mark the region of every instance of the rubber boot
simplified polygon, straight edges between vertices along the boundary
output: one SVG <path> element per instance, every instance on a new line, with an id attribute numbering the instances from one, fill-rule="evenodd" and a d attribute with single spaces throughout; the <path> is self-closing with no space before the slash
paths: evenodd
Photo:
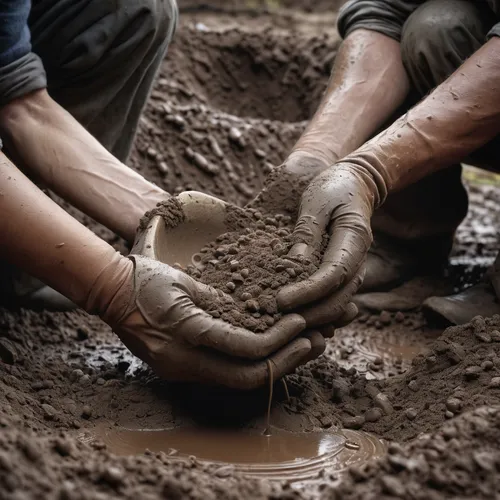
<path id="1" fill-rule="evenodd" d="M 489 269 L 482 282 L 463 291 L 457 294 L 444 297 L 429 297 L 423 304 L 423 310 L 427 317 L 432 321 L 440 324 L 451 325 L 461 325 L 469 322 L 476 316 L 488 317 L 500 313 L 500 252 L 491 268 Z"/>

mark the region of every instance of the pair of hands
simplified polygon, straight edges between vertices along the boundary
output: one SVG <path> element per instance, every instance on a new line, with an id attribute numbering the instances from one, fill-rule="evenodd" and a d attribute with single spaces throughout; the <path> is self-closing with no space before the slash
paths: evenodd
<path id="1" fill-rule="evenodd" d="M 323 353 L 325 346 L 325 337 L 333 336 L 334 328 L 348 323 L 356 316 L 357 310 L 351 299 L 362 282 L 364 258 L 371 242 L 370 219 L 373 208 L 373 198 L 364 184 L 364 174 L 353 166 L 338 164 L 333 168 L 307 156 L 286 163 L 278 168 L 265 188 L 251 204 L 265 210 L 266 199 L 276 201 L 286 183 L 299 189 L 304 187 L 295 234 L 298 242 L 291 250 L 291 254 L 309 256 L 326 231 L 330 231 L 330 240 L 320 268 L 309 279 L 282 289 L 277 298 L 282 310 L 288 312 L 282 320 L 262 334 L 256 334 L 214 318 L 201 309 L 200 305 L 209 297 L 222 300 L 233 300 L 223 293 L 196 281 L 182 272 L 167 265 L 136 255 L 130 256 L 134 263 L 134 284 L 130 310 L 124 320 L 112 326 L 131 351 L 150 365 L 158 375 L 168 380 L 185 381 L 201 381 L 241 389 L 251 389 L 265 384 L 268 378 L 267 360 L 272 361 L 275 380 Z"/>

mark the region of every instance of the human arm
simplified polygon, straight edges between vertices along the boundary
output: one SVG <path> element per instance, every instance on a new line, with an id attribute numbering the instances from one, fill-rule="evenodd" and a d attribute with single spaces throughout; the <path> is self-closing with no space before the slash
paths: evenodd
<path id="1" fill-rule="evenodd" d="M 78 222 L 49 198 L 15 167 L 4 154 L 0 153 L 0 259 L 15 265 L 62 293 L 89 313 L 98 315 L 109 324 L 129 349 L 152 367 L 158 375 L 169 380 L 194 381 L 246 389 L 263 385 L 268 379 L 266 360 L 273 362 L 276 377 L 282 376 L 308 360 L 313 353 L 313 345 L 320 335 L 314 334 L 307 337 L 298 337 L 306 324 L 300 316 L 292 314 L 285 317 L 262 334 L 255 334 L 242 328 L 236 328 L 207 314 L 198 304 L 207 299 L 225 300 L 214 289 L 197 282 L 185 274 L 166 265 L 139 255 L 124 257 Z"/>
<path id="2" fill-rule="evenodd" d="M 500 48 L 500 38 L 494 37 L 476 52 L 447 80 L 416 106 L 387 129 L 335 165 L 316 177 L 304 193 L 296 233 L 301 240 L 292 251 L 297 254 L 308 254 L 327 230 L 331 236 L 320 270 L 303 283 L 282 289 L 278 299 L 282 309 L 295 309 L 311 304 L 320 305 L 322 300 L 353 281 L 362 271 L 362 265 L 371 241 L 370 219 L 374 209 L 382 203 L 389 192 L 397 191 L 457 162 L 486 143 L 500 132 L 500 104 L 498 82 L 500 67 L 497 55 Z"/>

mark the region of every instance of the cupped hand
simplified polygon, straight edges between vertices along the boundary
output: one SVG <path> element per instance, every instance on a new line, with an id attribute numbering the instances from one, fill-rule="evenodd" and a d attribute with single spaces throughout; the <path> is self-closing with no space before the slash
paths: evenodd
<path id="1" fill-rule="evenodd" d="M 328 234 L 328 241 L 319 269 L 306 280 L 284 287 L 277 296 L 278 304 L 282 310 L 298 312 L 306 321 L 308 328 L 331 324 L 345 324 L 355 317 L 357 310 L 351 299 L 361 285 L 364 272 L 364 262 L 372 240 L 370 221 L 378 194 L 376 184 L 370 172 L 358 165 L 340 162 L 330 167 L 314 178 L 303 194 L 297 223 L 293 235 L 295 242 L 288 256 L 296 258 L 308 258 L 321 247 L 324 235 Z"/>
<path id="2" fill-rule="evenodd" d="M 272 361 L 275 380 L 292 371 L 297 367 L 322 353 L 324 342 L 318 332 L 311 332 L 303 336 L 298 336 L 305 329 L 305 320 L 298 314 L 288 314 L 265 332 L 257 334 L 214 318 L 202 309 L 203 303 L 233 299 L 209 286 L 199 283 L 181 271 L 159 262 L 139 255 L 129 256 L 134 264 L 134 281 L 129 306 L 126 313 L 111 326 L 131 352 L 147 363 L 160 377 L 173 381 L 191 381 L 215 384 L 240 389 L 251 389 L 265 384 L 269 378 L 266 360 Z"/>

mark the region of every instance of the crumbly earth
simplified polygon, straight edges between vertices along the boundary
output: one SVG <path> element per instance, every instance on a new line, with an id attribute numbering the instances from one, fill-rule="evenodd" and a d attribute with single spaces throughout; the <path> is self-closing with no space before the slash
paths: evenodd
<path id="1" fill-rule="evenodd" d="M 330 339 L 325 354 L 287 377 L 291 398 L 288 402 L 281 386 L 277 383 L 272 414 L 273 425 L 297 432 L 345 427 L 367 431 L 392 442 L 387 458 L 350 469 L 341 486 L 335 486 L 330 473 L 319 478 L 315 488 L 296 489 L 287 484 L 252 480 L 215 465 L 204 465 L 193 459 L 181 464 L 162 452 L 117 458 L 101 443 L 82 440 L 81 435 L 98 427 L 164 428 L 210 421 L 263 429 L 267 399 L 267 390 L 246 393 L 163 383 L 134 358 L 102 322 L 83 313 L 42 313 L 0 310 L 0 498 L 8 500 L 33 499 L 191 499 L 426 498 L 496 498 L 500 493 L 500 412 L 500 317 L 475 319 L 468 325 L 443 331 L 429 326 L 420 312 L 364 315 Z M 196 188 L 241 206 L 250 199 L 272 167 L 279 164 L 308 119 L 325 85 L 338 42 L 334 27 L 335 15 L 327 10 L 318 15 L 305 12 L 316 3 L 293 1 L 289 10 L 227 13 L 204 11 L 186 13 L 146 108 L 130 164 L 148 178 L 174 193 Z M 470 184 L 471 213 L 457 233 L 457 244 L 447 275 L 453 287 L 472 283 L 492 260 L 499 245 L 500 189 L 492 185 Z M 67 206 L 72 213 L 119 249 L 124 245 L 109 232 Z M 179 3 L 197 6 L 211 2 L 186 2 Z"/>

